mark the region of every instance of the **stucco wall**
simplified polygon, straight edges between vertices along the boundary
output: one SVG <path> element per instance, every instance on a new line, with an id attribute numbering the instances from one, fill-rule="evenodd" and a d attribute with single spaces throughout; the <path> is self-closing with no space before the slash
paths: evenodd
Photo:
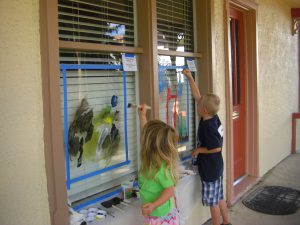
<path id="1" fill-rule="evenodd" d="M 1 103 L 0 131 L 1 153 L 0 174 L 1 178 L 0 193 L 0 224 L 13 225 L 50 224 L 43 143 L 43 131 L 41 73 L 40 56 L 38 0 L 0 0 L 0 50 L 0 67 L 2 73 L 0 77 Z M 259 119 L 260 175 L 264 174 L 290 153 L 291 135 L 291 113 L 297 111 L 298 82 L 297 37 L 291 36 L 290 9 L 283 0 L 258 0 L 258 19 L 259 95 Z M 216 36 L 215 42 L 216 48 L 216 71 L 214 79 L 214 92 L 221 97 L 221 110 L 219 114 L 225 126 L 225 68 L 224 51 L 224 24 L 223 20 L 224 6 L 224 0 L 214 0 L 214 16 Z M 193 216 L 189 219 L 188 224 L 199 224 L 210 217 L 209 210 L 199 205 L 193 212 Z"/>
<path id="2" fill-rule="evenodd" d="M 258 46 L 259 68 L 259 81 L 258 81 L 259 95 L 259 162 L 260 170 L 259 171 L 261 176 L 290 154 L 291 140 L 291 114 L 297 111 L 298 103 L 298 51 L 297 36 L 291 36 L 291 24 L 290 7 L 282 0 L 261 0 L 257 1 L 259 5 L 258 12 Z"/>
<path id="3" fill-rule="evenodd" d="M 0 158 L 0 175 L 1 179 L 0 192 L 0 224 L 7 225 L 31 225 L 35 224 L 44 225 L 50 224 L 48 198 L 46 182 L 45 164 L 43 144 L 43 124 L 41 70 L 40 53 L 39 24 L 39 0 L 1 0 L 0 3 L 0 67 L 1 71 L 0 82 L 0 91 L 1 89 L 0 101 L 1 105 L 0 110 L 0 141 L 1 145 Z"/>

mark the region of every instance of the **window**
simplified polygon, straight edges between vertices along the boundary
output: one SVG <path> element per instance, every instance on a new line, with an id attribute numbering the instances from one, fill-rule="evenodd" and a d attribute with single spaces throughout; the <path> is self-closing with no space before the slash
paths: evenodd
<path id="1" fill-rule="evenodd" d="M 159 55 L 158 59 L 159 63 L 158 67 L 159 84 L 159 105 L 160 119 L 172 126 L 176 128 L 179 135 L 179 150 L 180 152 L 188 150 L 191 150 L 195 148 L 195 111 L 194 102 L 188 81 L 181 72 L 186 66 L 185 57 L 175 57 Z M 172 62 L 172 58 L 176 60 Z"/>
<path id="2" fill-rule="evenodd" d="M 160 119 L 177 129 L 179 136 L 179 152 L 182 152 L 182 158 L 190 154 L 185 150 L 190 150 L 195 148 L 195 111 L 194 102 L 187 79 L 180 73 L 186 66 L 187 57 L 181 57 L 180 52 L 194 52 L 193 23 L 193 0 L 179 0 L 169 1 L 157 0 L 157 48 L 160 50 L 165 50 L 162 54 L 158 56 L 158 69 L 159 91 L 159 107 Z M 167 54 L 174 51 L 179 53 Z"/>
<path id="3" fill-rule="evenodd" d="M 44 107 L 45 127 L 45 150 L 51 219 L 52 224 L 66 224 L 69 219 L 66 207 L 66 184 L 62 172 L 65 166 L 62 145 L 63 132 L 67 131 L 74 120 L 76 112 L 80 106 L 83 97 L 80 93 L 91 86 L 93 82 L 100 83 L 106 79 L 106 85 L 110 84 L 111 80 L 117 79 L 119 91 L 122 92 L 121 69 L 84 69 L 85 65 L 103 65 L 120 66 L 120 53 L 129 53 L 140 54 L 139 69 L 142 73 L 138 77 L 136 73 L 126 73 L 126 79 L 128 102 L 131 101 L 128 90 L 130 85 L 135 86 L 132 104 L 136 98 L 152 106 L 151 116 L 157 118 L 160 112 L 160 117 L 166 121 L 166 112 L 161 111 L 167 106 L 163 102 L 159 102 L 157 89 L 159 85 L 153 77 L 158 75 L 152 65 L 171 66 L 179 66 L 181 71 L 187 58 L 201 58 L 202 54 L 197 50 L 202 49 L 205 55 L 210 55 L 211 48 L 205 38 L 210 38 L 209 33 L 206 29 L 209 23 L 211 2 L 207 0 L 200 1 L 184 0 L 176 0 L 156 1 L 157 17 L 151 12 L 154 2 L 144 5 L 144 1 L 128 0 L 60 0 L 56 1 L 49 1 L 41 6 L 41 30 L 43 70 L 43 93 L 45 101 Z M 134 165 L 134 158 L 137 150 L 134 145 L 130 146 L 130 141 L 138 141 L 134 134 L 128 137 L 128 148 L 130 164 L 119 169 L 125 169 L 111 177 L 107 176 L 112 170 L 71 184 L 68 195 L 76 209 L 89 204 L 94 200 L 102 200 L 107 193 L 117 193 L 114 188 L 124 180 L 128 180 L 132 174 L 136 174 L 137 164 Z M 70 179 L 77 178 L 104 168 L 83 158 L 81 166 L 77 167 L 78 154 L 69 162 L 74 170 L 70 171 Z M 194 142 L 192 138 L 195 132 L 193 116 L 193 100 L 189 97 L 186 85 L 182 82 L 182 94 L 179 101 L 184 103 L 180 111 L 187 110 L 187 101 L 189 105 L 189 141 Z M 67 90 L 67 100 L 68 121 L 67 128 L 63 129 L 64 121 L 63 111 L 64 106 L 63 73 L 59 74 L 59 63 L 69 65 L 79 65 L 83 67 L 75 69 L 67 69 L 65 75 Z M 170 78 L 171 85 L 177 85 L 177 69 L 169 69 L 162 74 Z M 118 150 L 120 157 L 112 160 L 113 164 L 118 164 L 124 160 L 124 146 Z M 94 115 L 100 112 L 88 94 L 87 101 L 93 111 Z M 135 120 L 129 122 L 136 114 L 127 109 L 128 123 L 134 124 Z M 161 63 L 161 59 L 157 60 L 156 51 L 150 50 L 158 48 L 159 59 L 164 56 L 167 63 Z M 120 114 L 125 110 L 122 106 L 122 96 L 118 96 Z M 153 43 L 153 34 L 158 28 L 158 42 Z M 210 64 L 205 62 L 199 69 L 207 71 Z M 121 122 L 117 127 L 122 137 L 123 128 Z M 193 26 L 199 37 L 195 43 Z M 190 148 L 188 142 L 183 142 L 181 147 Z M 197 16 L 194 23 L 192 14 L 197 10 Z M 202 83 L 204 89 L 211 86 Z M 109 103 L 111 92 L 105 101 Z M 190 156 L 186 150 L 182 155 Z M 97 177 L 107 177 L 100 181 Z M 158 19 L 156 24 L 153 20 L 154 17 Z M 73 88 L 75 93 L 68 93 Z M 80 84 L 72 83 L 80 80 Z M 138 21 L 139 27 L 137 27 L 135 21 Z M 136 36 L 140 37 L 137 42 Z M 201 20 L 203 24 L 197 22 Z M 157 107 L 161 108 L 158 112 Z M 59 37 L 59 46 L 57 41 Z"/>
<path id="4" fill-rule="evenodd" d="M 137 169 L 137 131 L 136 110 L 127 108 L 127 103 L 137 103 L 137 87 L 136 76 L 134 72 L 123 73 L 120 53 L 74 50 L 61 48 L 60 53 L 61 75 L 61 115 L 65 141 L 67 182 L 68 197 L 73 203 L 116 187 L 136 175 Z M 108 0 L 99 1 L 91 0 L 84 1 L 72 0 L 60 0 L 58 4 L 59 16 L 59 37 L 60 41 L 74 42 L 80 44 L 80 42 L 95 44 L 134 46 L 134 9 L 132 0 L 120 0 L 116 1 Z M 78 209 L 81 203 L 76 202 Z"/>

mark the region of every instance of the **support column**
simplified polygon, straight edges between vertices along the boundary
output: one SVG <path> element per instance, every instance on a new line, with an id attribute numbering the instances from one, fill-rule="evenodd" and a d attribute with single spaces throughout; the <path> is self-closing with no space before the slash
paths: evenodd
<path id="1" fill-rule="evenodd" d="M 150 114 L 152 119 L 159 119 L 159 104 L 158 81 L 158 76 L 157 45 L 157 27 L 156 4 L 156 0 L 148 0 L 146 1 L 137 1 L 137 14 L 138 36 L 138 47 L 143 48 L 143 52 L 139 58 L 139 83 L 140 91 L 139 89 L 140 101 L 141 103 L 145 103 L 151 105 L 152 109 Z"/>

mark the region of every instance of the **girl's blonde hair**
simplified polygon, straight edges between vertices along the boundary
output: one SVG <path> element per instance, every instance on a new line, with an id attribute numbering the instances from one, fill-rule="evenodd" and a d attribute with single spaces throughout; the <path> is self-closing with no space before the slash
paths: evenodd
<path id="1" fill-rule="evenodd" d="M 219 110 L 220 100 L 220 98 L 216 95 L 211 93 L 207 93 L 207 94 L 202 96 L 200 100 L 200 102 L 207 110 L 210 115 L 216 115 Z"/>
<path id="2" fill-rule="evenodd" d="M 178 135 L 175 129 L 171 127 L 165 123 L 159 120 L 152 120 L 146 123 L 142 131 L 141 140 L 141 167 L 139 173 L 144 176 L 150 179 L 155 179 L 155 175 L 158 171 L 164 162 L 165 169 L 169 168 L 173 180 L 176 185 L 179 178 L 178 169 L 178 154 L 177 149 Z"/>

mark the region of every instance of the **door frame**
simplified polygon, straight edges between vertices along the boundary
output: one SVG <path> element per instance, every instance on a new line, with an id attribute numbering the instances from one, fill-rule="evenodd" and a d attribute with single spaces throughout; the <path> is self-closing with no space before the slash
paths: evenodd
<path id="1" fill-rule="evenodd" d="M 258 181 L 259 173 L 259 126 L 258 99 L 258 92 L 257 45 L 257 11 L 258 5 L 250 0 L 226 0 L 224 6 L 225 10 L 224 14 L 225 54 L 225 72 L 226 104 L 226 168 L 226 176 L 227 180 L 226 191 L 227 200 L 229 205 L 234 204 L 248 189 Z M 247 177 L 242 182 L 235 186 L 234 185 L 234 168 L 233 157 L 234 153 L 233 148 L 233 125 L 232 114 L 233 110 L 232 101 L 232 91 L 231 70 L 230 63 L 231 59 L 230 54 L 230 37 L 229 28 L 230 24 L 229 19 L 231 7 L 242 11 L 244 15 L 245 37 L 245 78 L 246 112 L 246 171 Z"/>

